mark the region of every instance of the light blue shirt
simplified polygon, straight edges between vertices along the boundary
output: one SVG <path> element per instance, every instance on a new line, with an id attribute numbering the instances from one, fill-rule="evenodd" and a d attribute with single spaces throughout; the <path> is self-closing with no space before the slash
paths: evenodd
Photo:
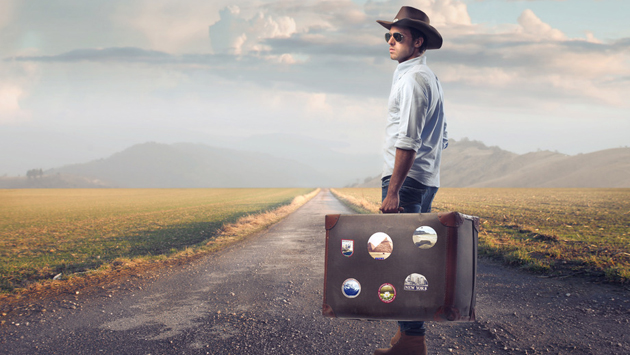
<path id="1" fill-rule="evenodd" d="M 382 177 L 392 175 L 394 166 L 396 148 L 416 151 L 416 157 L 408 176 L 427 186 L 440 187 L 440 166 L 442 150 L 448 146 L 448 140 L 443 108 L 443 95 L 442 88 L 436 76 L 426 64 L 426 59 L 424 55 L 398 64 L 394 76 L 388 104 L 388 115 L 384 151 L 384 164 Z"/>

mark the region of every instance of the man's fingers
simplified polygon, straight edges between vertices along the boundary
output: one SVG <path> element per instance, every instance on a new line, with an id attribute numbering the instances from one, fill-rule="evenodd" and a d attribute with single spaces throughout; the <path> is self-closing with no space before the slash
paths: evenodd
<path id="1" fill-rule="evenodd" d="M 388 209 L 389 208 L 382 207 L 378 210 L 382 213 L 402 213 L 404 210 L 405 209 L 401 207 Z"/>

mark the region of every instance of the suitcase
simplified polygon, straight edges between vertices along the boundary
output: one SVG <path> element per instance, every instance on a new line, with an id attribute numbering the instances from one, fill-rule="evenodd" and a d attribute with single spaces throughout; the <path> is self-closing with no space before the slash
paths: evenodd
<path id="1" fill-rule="evenodd" d="M 444 213 L 349 215 L 325 215 L 326 237 L 325 268 L 323 302 L 323 315 L 329 317 L 361 319 L 417 321 L 475 321 L 475 280 L 477 260 L 477 242 L 480 218 L 454 212 Z"/>

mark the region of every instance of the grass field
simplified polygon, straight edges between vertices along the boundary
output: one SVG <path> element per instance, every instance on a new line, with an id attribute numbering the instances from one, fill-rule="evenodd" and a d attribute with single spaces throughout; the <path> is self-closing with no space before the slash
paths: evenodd
<path id="1" fill-rule="evenodd" d="M 481 217 L 481 230 L 479 236 L 479 253 L 503 260 L 507 264 L 518 265 L 532 271 L 550 275 L 586 275 L 616 283 L 630 283 L 630 189 L 508 189 L 440 188 L 433 204 L 433 212 L 454 211 Z M 332 191 L 361 213 L 378 213 L 381 197 L 381 188 L 345 188 Z"/>
<path id="2" fill-rule="evenodd" d="M 0 190 L 0 292 L 8 292 L 39 280 L 48 279 L 60 273 L 69 274 L 80 272 L 139 258 L 158 259 L 167 257 L 188 248 L 202 248 L 215 238 L 225 224 L 234 222 L 244 216 L 272 210 L 280 206 L 288 204 L 297 196 L 305 194 L 314 189 L 279 189 L 46 189 Z"/>

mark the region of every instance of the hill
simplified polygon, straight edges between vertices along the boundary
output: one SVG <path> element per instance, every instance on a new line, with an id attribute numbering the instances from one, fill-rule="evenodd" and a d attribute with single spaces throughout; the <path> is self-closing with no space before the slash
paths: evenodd
<path id="1" fill-rule="evenodd" d="M 75 164 L 52 170 L 45 173 L 81 176 L 106 182 L 115 187 L 148 188 L 243 187 L 314 187 L 328 182 L 327 177 L 306 165 L 291 160 L 278 158 L 265 154 L 259 154 L 214 147 L 198 144 L 181 143 L 169 145 L 151 142 L 135 145 L 106 159 L 101 159 L 82 164 Z"/>
<path id="2" fill-rule="evenodd" d="M 519 155 L 496 147 L 489 147 L 480 142 L 464 139 L 457 141 L 450 139 L 448 148 L 443 152 L 441 172 L 441 187 L 595 187 L 605 188 L 630 187 L 630 148 L 618 148 L 571 156 L 555 152 L 541 151 Z M 365 181 L 360 187 L 380 187 L 380 175 Z"/>
<path id="3" fill-rule="evenodd" d="M 376 153 L 350 154 L 339 152 L 344 147 L 337 142 L 303 136 L 299 136 L 283 134 L 260 134 L 245 139 L 226 142 L 217 142 L 222 147 L 243 151 L 265 153 L 275 157 L 297 161 L 309 166 L 318 172 L 328 177 L 329 185 L 318 185 L 321 186 L 343 186 L 375 173 L 383 165 L 378 149 Z"/>
<path id="4" fill-rule="evenodd" d="M 261 135 L 230 143 L 235 148 L 186 143 L 164 144 L 151 142 L 132 146 L 107 158 L 50 169 L 42 176 L 30 178 L 10 177 L 0 178 L 0 188 L 126 187 L 130 188 L 261 187 L 335 187 L 347 185 L 358 178 L 368 176 L 360 187 L 380 187 L 380 175 L 376 176 L 382 163 L 378 156 L 367 154 L 345 154 L 337 152 L 328 142 L 283 135 Z M 605 188 L 630 187 L 630 148 L 619 148 L 572 156 L 550 151 L 539 151 L 520 155 L 494 147 L 489 147 L 480 142 L 464 139 L 458 141 L 451 139 L 442 159 L 441 182 L 442 187 L 600 187 Z"/>

